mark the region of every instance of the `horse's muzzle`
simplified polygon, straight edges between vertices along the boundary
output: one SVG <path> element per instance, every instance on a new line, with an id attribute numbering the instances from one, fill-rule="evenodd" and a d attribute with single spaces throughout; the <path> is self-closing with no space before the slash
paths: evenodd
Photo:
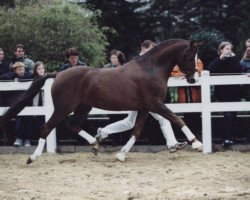
<path id="1" fill-rule="evenodd" d="M 187 82 L 191 84 L 193 84 L 198 81 L 198 75 L 199 77 L 198 72 L 196 72 L 192 75 L 186 75 Z"/>
<path id="2" fill-rule="evenodd" d="M 193 84 L 197 81 L 196 80 L 193 75 L 191 76 L 186 76 L 187 82 L 191 84 Z"/>

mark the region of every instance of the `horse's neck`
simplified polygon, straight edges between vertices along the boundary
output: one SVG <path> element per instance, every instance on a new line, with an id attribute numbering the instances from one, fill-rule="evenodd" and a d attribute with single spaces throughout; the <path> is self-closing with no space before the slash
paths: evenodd
<path id="1" fill-rule="evenodd" d="M 137 59 L 137 61 L 139 65 L 142 69 L 152 75 L 152 71 L 158 72 L 158 77 L 162 77 L 162 80 L 168 80 L 174 67 L 182 56 L 183 50 L 187 47 L 188 43 L 187 41 L 183 40 L 170 40 L 155 47 L 151 50 L 142 56 Z"/>
<path id="2" fill-rule="evenodd" d="M 155 67 L 158 68 L 159 68 L 163 71 L 161 72 L 164 73 L 168 76 L 170 76 L 173 69 L 176 64 L 177 66 L 177 63 L 180 58 L 184 48 L 185 48 L 187 44 L 182 41 L 178 42 L 174 42 L 173 40 L 172 44 L 170 41 L 170 44 L 166 43 L 161 46 L 158 47 L 158 51 L 156 48 L 152 53 L 152 58 L 153 56 L 152 62 L 153 62 Z"/>

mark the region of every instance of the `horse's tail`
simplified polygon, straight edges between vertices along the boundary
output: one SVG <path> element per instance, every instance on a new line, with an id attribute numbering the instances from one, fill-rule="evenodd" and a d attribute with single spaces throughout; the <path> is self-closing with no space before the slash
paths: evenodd
<path id="1" fill-rule="evenodd" d="M 45 76 L 39 77 L 35 79 L 34 80 L 31 85 L 21 97 L 15 102 L 14 102 L 3 116 L 2 121 L 3 125 L 6 125 L 11 119 L 16 117 L 18 113 L 22 111 L 22 109 L 30 103 L 43 86 L 44 85 L 46 80 L 50 78 L 54 78 L 57 76 L 57 72 L 53 72 L 51 73 L 47 73 Z"/>

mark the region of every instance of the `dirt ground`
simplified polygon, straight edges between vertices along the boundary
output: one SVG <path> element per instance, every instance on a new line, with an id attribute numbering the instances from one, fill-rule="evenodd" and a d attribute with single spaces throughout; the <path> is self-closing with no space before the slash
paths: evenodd
<path id="1" fill-rule="evenodd" d="M 237 152 L 233 151 L 219 152 L 206 155 L 201 153 L 188 151 L 184 150 L 171 154 L 166 151 L 155 153 L 130 153 L 129 157 L 126 162 L 122 163 L 115 160 L 115 153 L 101 153 L 96 157 L 90 153 L 56 154 L 58 155 L 45 154 L 35 162 L 30 165 L 25 164 L 28 155 L 22 154 L 0 154 L 0 199 L 7 200 L 102 200 L 132 200 L 197 199 L 230 199 L 241 200 L 250 199 L 250 152 Z"/>

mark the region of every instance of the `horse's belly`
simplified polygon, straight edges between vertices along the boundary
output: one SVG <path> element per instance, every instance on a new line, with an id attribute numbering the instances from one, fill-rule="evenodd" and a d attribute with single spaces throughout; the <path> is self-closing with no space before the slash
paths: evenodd
<path id="1" fill-rule="evenodd" d="M 115 98 L 117 97 L 109 98 L 101 97 L 99 98 L 93 98 L 89 99 L 86 103 L 91 106 L 94 107 L 106 110 L 120 111 L 123 110 L 138 110 L 139 107 L 141 107 L 141 101 L 131 98 Z"/>

